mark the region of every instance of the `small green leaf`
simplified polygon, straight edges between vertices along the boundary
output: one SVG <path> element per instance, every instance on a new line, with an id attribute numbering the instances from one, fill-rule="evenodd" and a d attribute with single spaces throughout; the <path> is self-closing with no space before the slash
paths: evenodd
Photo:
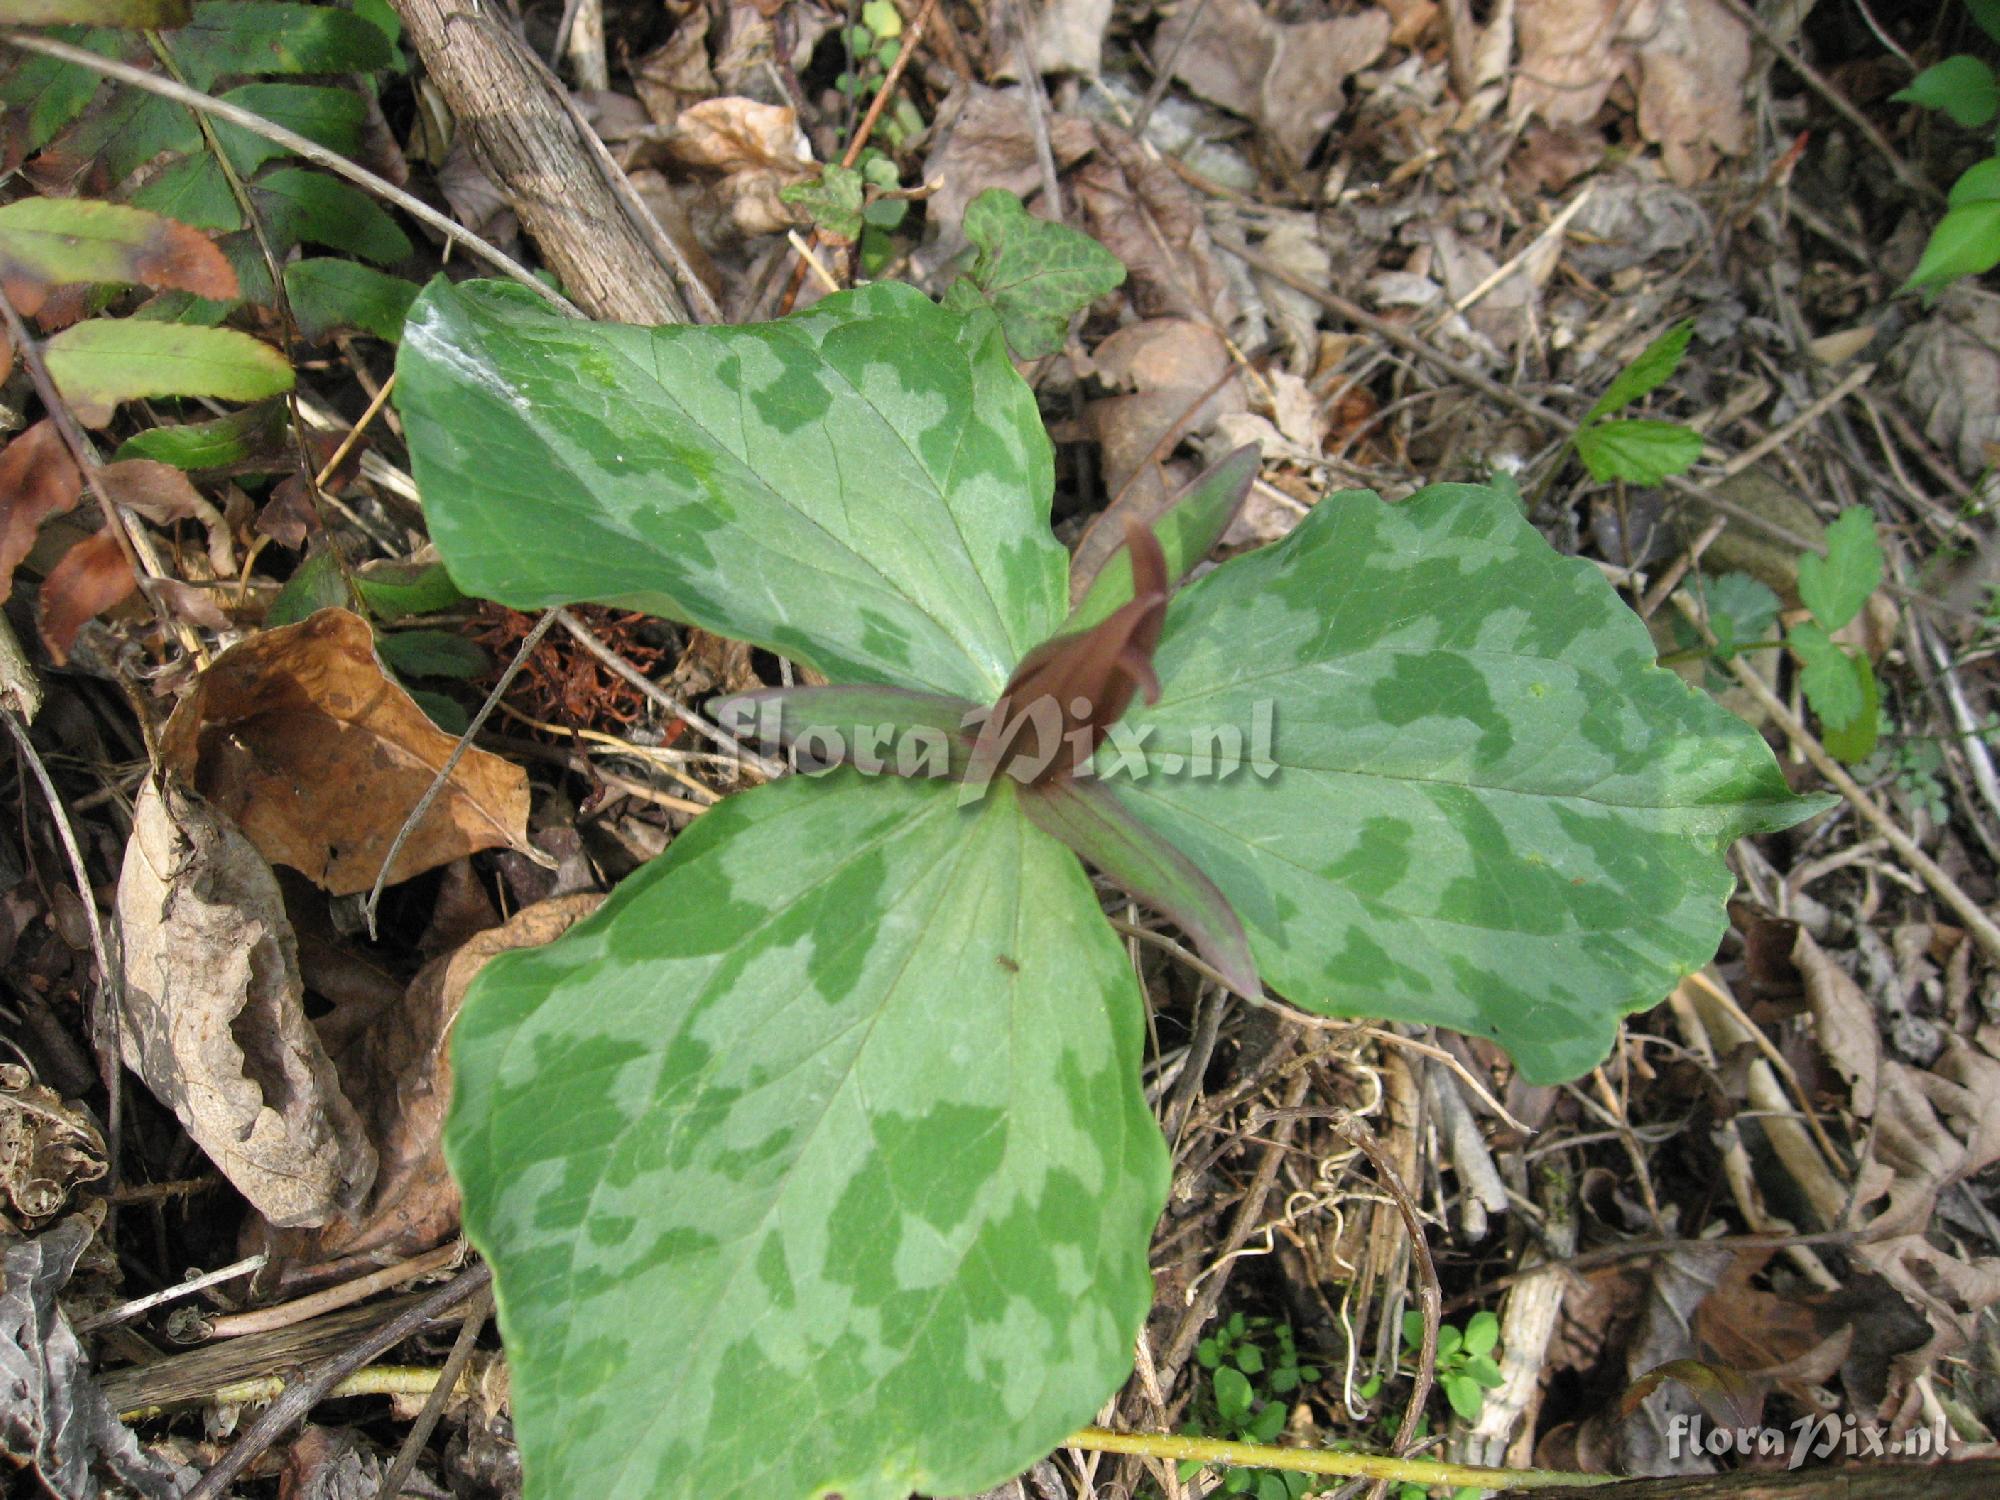
<path id="1" fill-rule="evenodd" d="M 1963 276 L 1983 274 L 2000 262 L 2000 200 L 1972 201 L 1949 209 L 1932 232 L 1917 267 L 1900 290 L 1907 291 L 1936 286 Z"/>
<path id="2" fill-rule="evenodd" d="M 1462 1419 L 1469 1422 L 1477 1420 L 1483 1408 L 1483 1391 L 1478 1382 L 1460 1371 L 1440 1374 L 1439 1382 L 1453 1411 Z"/>
<path id="3" fill-rule="evenodd" d="M 469 680 L 491 671 L 493 663 L 485 650 L 463 636 L 446 631 L 421 629 L 377 633 L 376 649 L 382 660 L 400 674 L 406 676 Z"/>
<path id="4" fill-rule="evenodd" d="M 1702 592 L 1710 628 L 1716 637 L 1718 652 L 1726 657 L 1740 646 L 1763 638 L 1775 621 L 1781 609 L 1781 600 L 1768 586 L 1747 573 L 1732 572 L 1707 582 Z"/>
<path id="5" fill-rule="evenodd" d="M 1465 1330 L 1464 1347 L 1467 1354 L 1475 1357 L 1489 1355 L 1498 1343 L 1500 1325 L 1497 1316 L 1489 1311 L 1483 1310 L 1474 1314 L 1467 1324 Z"/>
<path id="6" fill-rule="evenodd" d="M 285 446 L 289 431 L 286 408 L 281 401 L 265 401 L 206 421 L 150 428 L 125 440 L 115 452 L 114 459 L 149 458 L 189 471 L 274 472 L 294 466 Z"/>
<path id="7" fill-rule="evenodd" d="M 51 338 L 44 349 L 50 374 L 67 399 L 93 408 L 106 409 L 128 399 L 158 396 L 203 396 L 247 402 L 291 389 L 294 373 L 280 351 L 233 329 L 193 327 L 138 319 L 97 318 L 76 324 Z"/>
<path id="8" fill-rule="evenodd" d="M 174 28 L 186 24 L 190 14 L 189 0 L 7 0 L 0 7 L 0 22 L 12 25 L 40 26 L 73 23 L 126 28 Z"/>
<path id="9" fill-rule="evenodd" d="M 1579 429 L 1574 438 L 1577 450 L 1593 477 L 1601 483 L 1617 480 L 1646 485 L 1656 484 L 1671 475 L 1684 472 L 1698 460 L 1704 444 L 1700 435 L 1682 424 L 1656 419 L 1627 419 L 1601 422 Z"/>
<path id="10" fill-rule="evenodd" d="M 1438 1330 L 1436 1350 L 1438 1358 L 1442 1361 L 1450 1358 L 1458 1352 L 1463 1340 L 1463 1335 L 1460 1329 L 1451 1324 L 1442 1324 Z"/>
<path id="11" fill-rule="evenodd" d="M 885 230 L 893 230 L 899 227 L 907 216 L 910 204 L 908 199 L 897 198 L 893 199 L 878 199 L 868 203 L 863 212 L 864 222 L 868 225 Z"/>
<path id="12" fill-rule="evenodd" d="M 1270 1443 L 1283 1431 L 1287 1415 L 1284 1404 L 1276 1402 L 1269 1402 L 1257 1412 L 1250 1422 L 1246 1434 L 1249 1441 L 1260 1443 Z"/>
<path id="13" fill-rule="evenodd" d="M 1247 1418 L 1254 1398 L 1250 1382 L 1240 1371 L 1230 1365 L 1222 1365 L 1215 1370 L 1212 1383 L 1218 1412 L 1226 1422 L 1235 1423 Z"/>
<path id="14" fill-rule="evenodd" d="M 1942 110 L 1960 126 L 1975 129 L 1991 121 L 2000 109 L 2000 86 L 1989 64 L 1968 54 L 1956 54 L 1920 72 L 1907 87 L 1891 96 L 1892 100 Z"/>
<path id="15" fill-rule="evenodd" d="M 1293 1367 L 1285 1366 L 1272 1371 L 1268 1382 L 1270 1390 L 1276 1395 L 1285 1395 L 1296 1389 L 1300 1382 L 1300 1372 Z"/>
<path id="16" fill-rule="evenodd" d="M 862 22 L 877 38 L 898 38 L 903 32 L 903 18 L 892 0 L 866 0 L 860 12 Z"/>
<path id="17" fill-rule="evenodd" d="M 251 194 L 273 239 L 286 247 L 301 243 L 324 245 L 384 265 L 396 264 L 412 255 L 411 241 L 369 194 L 340 179 L 318 170 L 288 167 L 271 171 L 252 184 Z"/>
<path id="18" fill-rule="evenodd" d="M 1954 183 L 1948 195 L 1948 203 L 1954 207 L 1977 203 L 2000 201 L 2000 157 L 1989 157 L 1968 167 Z"/>
<path id="19" fill-rule="evenodd" d="M 1966 0 L 1966 4 L 1976 23 L 1990 39 L 2000 43 L 2000 0 Z"/>
<path id="20" fill-rule="evenodd" d="M 1825 530 L 1826 556 L 1807 553 L 1799 558 L 1799 595 L 1821 626 L 1829 632 L 1840 630 L 1859 613 L 1882 581 L 1883 561 L 1872 511 L 1862 505 L 1849 508 Z"/>
<path id="21" fill-rule="evenodd" d="M 1021 359 L 1037 358 L 1060 351 L 1072 316 L 1123 282 L 1126 270 L 1114 255 L 1094 240 L 1071 229 L 1030 216 L 1016 196 L 1002 189 L 986 189 L 966 207 L 963 232 L 979 252 L 968 278 L 999 316 L 1010 348 Z"/>
<path id="22" fill-rule="evenodd" d="M 1247 1344 L 1237 1351 L 1236 1366 L 1246 1375 L 1255 1375 L 1263 1372 L 1264 1366 L 1262 1351 L 1254 1344 Z"/>
<path id="23" fill-rule="evenodd" d="M 1289 1491 L 1281 1474 L 1275 1470 L 1255 1471 L 1255 1488 L 1257 1500 L 1289 1500 Z"/>
<path id="24" fill-rule="evenodd" d="M 419 290 L 415 284 L 345 259 L 315 258 L 293 262 L 285 267 L 284 278 L 288 297 L 301 333 L 309 341 L 320 341 L 336 330 L 356 330 L 391 343 L 399 341 L 407 313 Z"/>
<path id="25" fill-rule="evenodd" d="M 1496 1388 L 1504 1383 L 1504 1377 L 1497 1364 L 1488 1354 L 1475 1354 L 1469 1356 L 1462 1365 L 1463 1372 L 1483 1387 L 1489 1389 Z"/>
<path id="26" fill-rule="evenodd" d="M 464 602 L 464 598 L 441 563 L 374 563 L 355 576 L 355 586 L 369 610 L 386 621 L 436 613 Z"/>
<path id="27" fill-rule="evenodd" d="M 166 39 L 191 86 L 207 91 L 222 77 L 234 75 L 365 73 L 390 66 L 395 55 L 388 39 L 376 25 L 353 12 L 326 5 L 280 3 L 276 0 L 204 0 L 195 6 L 193 19 Z"/>
<path id="28" fill-rule="evenodd" d="M 1787 641 L 1802 663 L 1800 684 L 1816 716 L 1827 730 L 1840 730 L 1853 724 L 1866 710 L 1866 696 L 1853 658 L 1816 622 L 1804 622 L 1791 628 Z"/>
<path id="29" fill-rule="evenodd" d="M 1829 753 L 1844 764 L 1857 765 L 1866 760 L 1874 753 L 1880 726 L 1880 696 L 1879 683 L 1865 654 L 1855 653 L 1850 658 L 1863 698 L 1861 711 L 1847 724 L 1838 728 L 1822 727 L 1822 743 Z"/>
<path id="30" fill-rule="evenodd" d="M 1412 1309 L 1405 1312 L 1402 1319 L 1401 1331 L 1405 1345 L 1412 1350 L 1420 1348 L 1423 1342 L 1424 1318 L 1420 1311 Z"/>
<path id="31" fill-rule="evenodd" d="M 824 167 L 819 179 L 788 185 L 780 190 L 781 199 L 802 209 L 818 229 L 842 241 L 853 241 L 860 236 L 863 225 L 863 178 L 853 169 L 831 162 Z"/>
<path id="32" fill-rule="evenodd" d="M 1616 378 L 1582 420 L 1585 426 L 1617 412 L 1658 387 L 1673 375 L 1685 354 L 1693 333 L 1693 322 L 1689 320 L 1676 324 L 1650 343 Z"/>
<path id="33" fill-rule="evenodd" d="M 338 562 L 330 553 L 315 550 L 297 567 L 268 607 L 264 622 L 267 628 L 296 624 L 324 608 L 349 608 L 352 603 L 344 574 Z"/>

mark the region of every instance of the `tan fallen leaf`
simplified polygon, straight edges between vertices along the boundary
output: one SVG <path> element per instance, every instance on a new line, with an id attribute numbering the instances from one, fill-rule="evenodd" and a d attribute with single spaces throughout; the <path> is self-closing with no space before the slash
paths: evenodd
<path id="1" fill-rule="evenodd" d="M 296 624 L 263 632 L 222 652 L 173 712 L 162 734 L 162 761 L 233 821 L 268 861 L 291 866 L 334 895 L 357 894 L 374 886 L 392 842 L 455 745 L 384 671 L 376 657 L 368 624 L 350 611 L 327 608 Z M 483 751 L 468 748 L 424 819 L 404 843 L 387 875 L 392 884 L 479 849 L 526 846 L 527 780 L 522 769 Z"/>
<path id="2" fill-rule="evenodd" d="M 149 780 L 140 794 L 116 897 L 123 936 L 123 1002 L 120 1031 L 123 1060 L 171 1110 L 220 1172 L 271 1222 L 291 1226 L 319 1224 L 361 1200 L 375 1178 L 376 1156 L 306 1015 L 294 939 L 275 877 L 264 859 L 224 815 L 168 778 L 165 785 Z"/>

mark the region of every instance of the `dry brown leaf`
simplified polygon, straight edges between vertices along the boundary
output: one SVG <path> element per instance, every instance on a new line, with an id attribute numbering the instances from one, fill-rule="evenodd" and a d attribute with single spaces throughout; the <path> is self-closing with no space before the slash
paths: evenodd
<path id="1" fill-rule="evenodd" d="M 708 15 L 697 7 L 692 16 L 682 20 L 668 41 L 644 56 L 632 67 L 634 89 L 654 123 L 668 126 L 690 105 L 715 96 L 720 92 L 709 63 L 706 40 Z"/>
<path id="2" fill-rule="evenodd" d="M 294 1226 L 319 1224 L 361 1200 L 374 1179 L 377 1158 L 306 1015 L 293 935 L 275 877 L 263 858 L 226 817 L 170 779 L 141 789 L 117 894 L 124 963 L 121 1045 L 124 1061 L 172 1111 L 225 1177 L 272 1223 Z"/>
<path id="3" fill-rule="evenodd" d="M 1098 151 L 1073 173 L 1075 199 L 1084 216 L 1086 231 L 1115 255 L 1128 269 L 1127 292 L 1141 317 L 1188 317 L 1226 331 L 1238 317 L 1237 303 L 1220 264 L 1201 209 L 1180 179 L 1123 131 L 1100 123 L 1096 128 Z"/>
<path id="4" fill-rule="evenodd" d="M 1286 24 L 1271 20 L 1253 0 L 1211 0 L 1205 5 L 1185 7 L 1163 23 L 1155 40 L 1157 55 L 1165 57 L 1180 47 L 1173 73 L 1203 99 L 1257 122 L 1292 171 L 1299 170 L 1344 106 L 1346 78 L 1377 60 L 1388 43 L 1392 22 L 1387 12 L 1373 8 L 1333 19 Z"/>
<path id="5" fill-rule="evenodd" d="M 51 570 L 41 589 L 40 632 L 56 664 L 65 664 L 78 633 L 86 622 L 125 599 L 137 587 L 134 575 L 118 539 L 107 530 L 94 533 L 71 546 Z"/>
<path id="6" fill-rule="evenodd" d="M 717 97 L 682 110 L 666 143 L 667 153 L 681 163 L 730 173 L 761 170 L 805 171 L 811 165 L 810 149 L 799 129 L 794 109 L 737 97 Z"/>
<path id="7" fill-rule="evenodd" d="M 603 902 L 602 894 L 577 894 L 538 903 L 425 965 L 410 983 L 403 1001 L 356 1034 L 338 1056 L 338 1073 L 361 1114 L 380 1163 L 367 1201 L 307 1237 L 285 1236 L 273 1247 L 315 1264 L 341 1257 L 367 1255 L 378 1261 L 408 1257 L 438 1245 L 458 1230 L 459 1196 L 443 1159 L 442 1136 L 450 1096 L 449 1031 L 474 977 L 497 953 L 547 945 Z"/>
<path id="8" fill-rule="evenodd" d="M 1942 290 L 1930 312 L 1900 337 L 1889 357 L 1889 366 L 1898 378 L 1897 395 L 1925 433 L 1969 478 L 1981 474 L 1991 463 L 1987 446 L 2000 442 L 2000 294 L 1964 283 Z"/>
<path id="9" fill-rule="evenodd" d="M 361 893 L 373 887 L 393 840 L 455 745 L 381 668 L 367 623 L 347 610 L 325 609 L 297 624 L 266 631 L 223 651 L 174 711 L 162 735 L 162 761 L 236 822 L 267 860 L 296 868 L 334 895 Z M 483 751 L 468 748 L 424 819 L 405 842 L 387 876 L 392 884 L 482 848 L 526 846 L 527 784 L 523 770 Z"/>
<path id="10" fill-rule="evenodd" d="M 961 227 L 966 204 L 989 188 L 1004 188 L 1027 202 L 1041 189 L 1042 179 L 1036 159 L 1033 128 L 1027 99 L 1019 87 L 997 90 L 967 84 L 953 91 L 938 112 L 933 144 L 924 164 L 924 181 L 939 186 L 926 202 L 926 222 L 936 239 L 933 254 L 940 259 L 952 257 L 967 245 Z M 1059 169 L 1065 169 L 1096 148 L 1096 135 L 1089 121 L 1058 113 L 1048 121 L 1052 154 Z"/>
<path id="11" fill-rule="evenodd" d="M 34 546 L 42 521 L 73 508 L 82 493 L 82 475 L 53 421 L 45 418 L 14 437 L 0 454 L 0 602 L 10 597 L 13 572 Z"/>
<path id="12" fill-rule="evenodd" d="M 75 1187 L 103 1178 L 109 1170 L 105 1143 L 93 1122 L 18 1063 L 0 1063 L 0 1228 L 18 1231 L 58 1213 Z"/>

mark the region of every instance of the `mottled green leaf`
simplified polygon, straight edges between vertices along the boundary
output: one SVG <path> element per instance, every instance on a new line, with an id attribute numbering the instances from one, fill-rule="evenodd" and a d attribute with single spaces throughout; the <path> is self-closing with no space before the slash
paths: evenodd
<path id="1" fill-rule="evenodd" d="M 1169 579 L 1179 581 L 1219 542 L 1257 475 L 1261 450 L 1253 444 L 1235 449 L 1188 484 L 1151 526 L 1165 556 Z M 1131 556 L 1121 543 L 1100 568 L 1063 627 L 1066 632 L 1086 629 L 1108 616 L 1132 597 Z"/>
<path id="2" fill-rule="evenodd" d="M 166 39 L 191 86 L 206 90 L 224 76 L 264 74 L 364 73 L 388 66 L 394 59 L 393 48 L 379 27 L 355 13 L 326 4 L 279 3 L 275 0 L 203 0 L 194 7 L 193 19 Z"/>
<path id="3" fill-rule="evenodd" d="M 1946 58 L 1920 72 L 1908 86 L 1891 96 L 1893 102 L 1906 102 L 1941 110 L 1962 127 L 1975 128 L 1989 123 L 2000 110 L 2000 84 L 1989 64 L 1969 54 L 1957 54 Z"/>
<path id="4" fill-rule="evenodd" d="M 1673 375 L 1685 354 L 1693 333 L 1693 321 L 1684 321 L 1675 325 L 1650 343 L 1616 378 L 1584 417 L 1585 425 L 1617 412 L 1658 387 Z"/>
<path id="5" fill-rule="evenodd" d="M 409 307 L 419 291 L 414 283 L 350 261 L 336 258 L 310 258 L 286 265 L 284 275 L 286 290 L 298 327 L 305 338 L 316 342 L 339 330 L 356 330 L 391 343 L 398 342 Z"/>
<path id="6" fill-rule="evenodd" d="M 1837 730 L 1852 724 L 1866 709 L 1866 696 L 1855 666 L 1855 659 L 1816 622 L 1803 622 L 1791 628 L 1787 641 L 1801 661 L 1800 684 L 1811 707 L 1825 728 Z"/>
<path id="7" fill-rule="evenodd" d="M 1060 1441 L 1129 1373 L 1132 1340 L 1153 1298 L 1144 1248 L 1167 1187 L 1166 1151 L 1139 1088 L 1142 997 L 1075 859 L 1020 818 L 1009 789 L 962 810 L 948 785 L 837 773 L 786 779 L 725 800 L 621 886 L 598 914 L 546 948 L 501 955 L 479 977 L 456 1028 L 448 1156 L 464 1193 L 466 1231 L 491 1261 L 512 1379 L 512 1408 L 531 1500 L 843 1496 L 850 1500 L 974 1492 L 1002 1481 Z"/>
<path id="8" fill-rule="evenodd" d="M 294 372 L 280 351 L 236 330 L 185 326 L 134 318 L 97 318 L 78 323 L 54 336 L 44 347 L 48 368 L 58 387 L 73 402 L 102 410 L 128 399 L 153 396 L 203 396 L 250 401 L 291 389 Z"/>
<path id="9" fill-rule="evenodd" d="M 1014 194 L 994 187 L 979 194 L 966 208 L 962 228 L 978 253 L 966 280 L 997 313 L 1010 348 L 1021 359 L 1039 358 L 1060 351 L 1072 317 L 1125 280 L 1125 266 L 1097 241 L 1075 230 L 1030 216 Z"/>
<path id="10" fill-rule="evenodd" d="M 1883 563 L 1872 511 L 1864 506 L 1852 506 L 1825 529 L 1826 556 L 1810 553 L 1800 556 L 1798 586 L 1801 599 L 1826 631 L 1838 631 L 1856 616 L 1882 581 Z"/>
<path id="11" fill-rule="evenodd" d="M 1646 485 L 1656 484 L 1669 475 L 1685 472 L 1699 457 L 1703 446 L 1701 435 L 1678 423 L 1654 419 L 1625 419 L 1598 423 L 1579 429 L 1574 438 L 1577 450 L 1593 477 L 1601 483 L 1617 480 Z"/>
<path id="12" fill-rule="evenodd" d="M 434 541 L 462 589 L 523 609 L 587 600 L 678 618 L 791 655 L 836 678 L 894 684 L 990 703 L 1021 656 L 1061 623 L 1065 558 L 1048 530 L 1053 458 L 1034 400 L 993 329 L 973 330 L 906 285 L 880 284 L 827 298 L 803 314 L 757 326 L 639 328 L 564 319 L 505 287 L 436 282 L 418 299 L 404 334 L 398 395 Z"/>
<path id="13" fill-rule="evenodd" d="M 1651 637 L 1593 567 L 1555 554 L 1499 490 L 1438 485 L 1393 508 L 1362 492 L 1327 497 L 1284 543 L 1228 562 L 1175 599 L 1155 661 L 1163 697 L 1132 712 L 1097 757 L 1125 801 L 1215 880 L 1244 923 L 1264 981 L 1313 1011 L 1434 1023 L 1496 1039 L 1536 1081 L 1572 1078 L 1604 1057 L 1620 1014 L 1655 1002 L 1714 953 L 1732 880 L 1720 851 L 1737 834 L 1791 824 L 1816 805 L 1793 797 L 1763 741 L 1739 719 L 1655 664 Z"/>

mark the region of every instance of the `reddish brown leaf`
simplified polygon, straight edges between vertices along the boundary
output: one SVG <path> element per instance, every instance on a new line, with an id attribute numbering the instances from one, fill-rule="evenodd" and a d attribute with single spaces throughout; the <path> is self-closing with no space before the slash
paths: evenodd
<path id="1" fill-rule="evenodd" d="M 103 466 L 98 479 L 113 502 L 131 509 L 155 524 L 166 525 L 182 520 L 199 518 L 211 509 L 183 472 L 168 463 L 147 459 L 129 459 Z"/>
<path id="2" fill-rule="evenodd" d="M 0 602 L 9 597 L 13 572 L 32 548 L 43 520 L 73 508 L 81 494 L 81 474 L 53 422 L 45 419 L 16 436 L 0 454 Z"/>
<path id="3" fill-rule="evenodd" d="M 83 539 L 69 549 L 57 563 L 42 586 L 40 631 L 54 661 L 64 664 L 78 632 L 87 621 L 126 598 L 137 584 L 118 540 L 106 530 Z"/>

